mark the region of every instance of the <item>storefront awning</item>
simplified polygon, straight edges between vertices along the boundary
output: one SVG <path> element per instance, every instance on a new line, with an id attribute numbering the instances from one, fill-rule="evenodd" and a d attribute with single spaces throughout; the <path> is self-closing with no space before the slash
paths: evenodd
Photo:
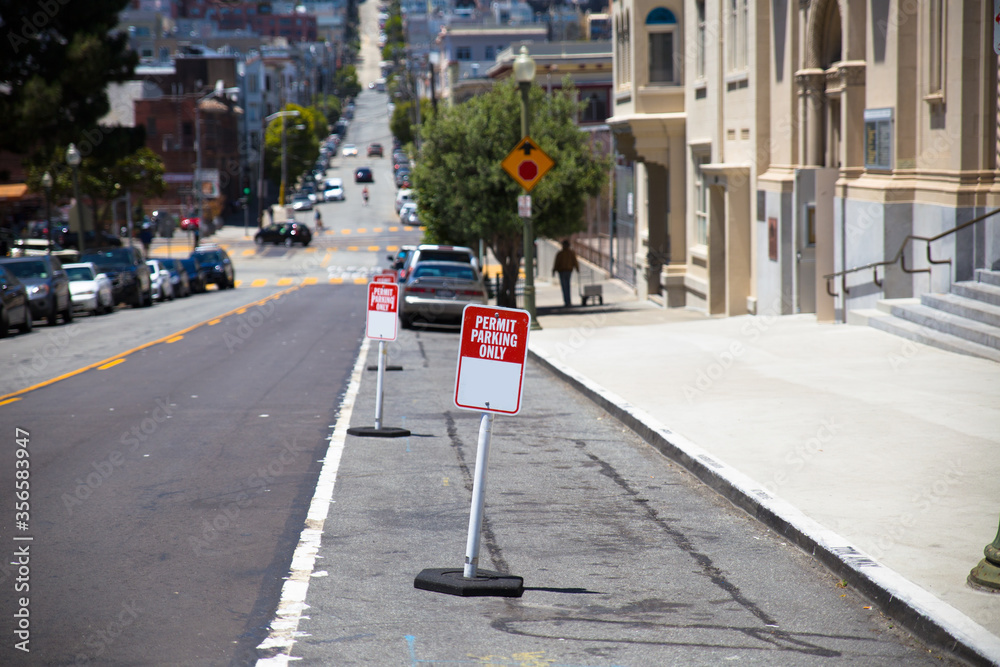
<path id="1" fill-rule="evenodd" d="M 22 183 L 16 184 L 0 184 L 0 202 L 8 202 L 17 201 L 24 197 L 28 189 L 26 184 Z"/>

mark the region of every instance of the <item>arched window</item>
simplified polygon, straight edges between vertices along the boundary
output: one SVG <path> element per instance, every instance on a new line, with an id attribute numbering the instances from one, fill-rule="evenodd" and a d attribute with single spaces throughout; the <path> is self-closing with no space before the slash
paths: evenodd
<path id="1" fill-rule="evenodd" d="M 663 7 L 656 7 L 647 14 L 645 21 L 649 42 L 649 84 L 680 84 L 679 60 L 678 55 L 680 51 L 678 28 L 678 22 L 673 12 Z"/>

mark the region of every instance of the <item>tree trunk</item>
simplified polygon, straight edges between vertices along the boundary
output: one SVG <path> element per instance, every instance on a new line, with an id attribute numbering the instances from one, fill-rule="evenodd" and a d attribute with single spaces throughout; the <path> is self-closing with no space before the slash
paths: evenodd
<path id="1" fill-rule="evenodd" d="M 495 239 L 491 248 L 502 268 L 502 276 L 499 293 L 497 295 L 497 305 L 504 307 L 517 308 L 516 286 L 520 269 L 522 249 L 522 241 L 520 237 L 501 237 Z"/>

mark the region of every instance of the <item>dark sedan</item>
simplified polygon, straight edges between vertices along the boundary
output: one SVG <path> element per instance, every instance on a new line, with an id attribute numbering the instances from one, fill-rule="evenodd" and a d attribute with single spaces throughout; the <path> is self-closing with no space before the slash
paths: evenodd
<path id="1" fill-rule="evenodd" d="M 361 183 L 362 182 L 372 183 L 374 181 L 373 174 L 372 170 L 367 167 L 360 167 L 355 170 L 354 178 L 355 176 L 355 182 Z"/>
<path id="2" fill-rule="evenodd" d="M 26 286 L 15 276 L 0 265 L 0 337 L 6 337 L 11 327 L 16 326 L 21 333 L 29 333 L 33 327 L 33 320 Z"/>
<path id="3" fill-rule="evenodd" d="M 120 247 L 107 247 L 88 250 L 80 257 L 79 262 L 90 262 L 96 265 L 99 271 L 106 274 L 112 280 L 114 301 L 118 303 L 125 302 L 135 307 L 147 307 L 153 305 L 152 287 L 149 269 L 140 250 L 134 247 L 124 246 Z"/>
<path id="4" fill-rule="evenodd" d="M 254 238 L 257 245 L 270 244 L 284 245 L 288 248 L 297 243 L 307 247 L 311 241 L 312 233 L 308 226 L 299 222 L 284 222 L 272 224 L 258 231 Z"/>
<path id="5" fill-rule="evenodd" d="M 33 319 L 46 318 L 50 326 L 55 326 L 61 316 L 65 324 L 73 320 L 72 298 L 69 286 L 69 279 L 59 259 L 53 256 L 34 256 L 21 258 L 11 258 L 0 260 L 0 264 L 11 274 L 24 283 L 27 289 Z"/>
<path id="6" fill-rule="evenodd" d="M 235 287 L 235 277 L 233 265 L 227 251 L 217 246 L 199 246 L 191 255 L 203 266 L 207 268 L 207 282 L 216 285 L 220 290 Z"/>

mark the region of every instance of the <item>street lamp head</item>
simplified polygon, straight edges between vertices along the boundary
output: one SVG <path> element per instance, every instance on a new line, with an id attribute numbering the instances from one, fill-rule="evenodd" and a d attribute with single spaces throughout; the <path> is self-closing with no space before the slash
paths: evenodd
<path id="1" fill-rule="evenodd" d="M 53 178 L 47 170 L 43 175 L 41 179 L 41 184 L 44 189 L 48 190 L 52 188 L 53 184 Z"/>
<path id="2" fill-rule="evenodd" d="M 78 149 L 76 148 L 74 143 L 70 143 L 66 151 L 66 155 L 65 156 L 67 164 L 72 167 L 78 167 L 81 163 L 82 157 Z"/>
<path id="3" fill-rule="evenodd" d="M 522 45 L 518 54 L 513 63 L 513 69 L 515 80 L 520 83 L 530 83 L 534 80 L 536 67 L 534 61 L 530 56 L 526 46 Z"/>

